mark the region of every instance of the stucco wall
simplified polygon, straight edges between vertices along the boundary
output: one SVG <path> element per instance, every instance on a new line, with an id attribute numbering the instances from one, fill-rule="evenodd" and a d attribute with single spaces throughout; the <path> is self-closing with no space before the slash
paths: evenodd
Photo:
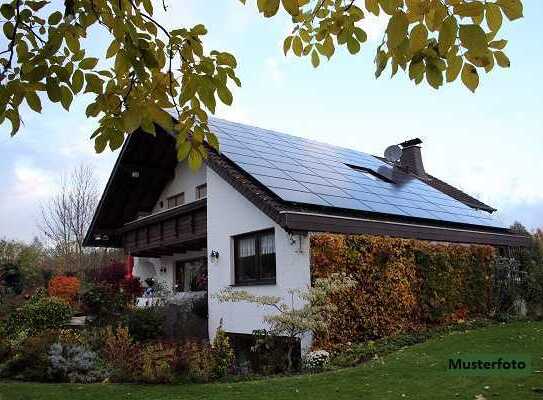
<path id="1" fill-rule="evenodd" d="M 196 201 L 196 187 L 202 184 L 206 183 L 206 168 L 203 167 L 195 171 L 193 171 L 188 167 L 186 162 L 179 162 L 175 169 L 175 177 L 166 186 L 161 194 L 159 199 L 152 212 L 158 212 L 167 209 L 167 198 L 180 193 L 184 192 L 185 203 Z M 162 200 L 163 206 L 161 209 L 160 204 Z"/>
<path id="2" fill-rule="evenodd" d="M 213 337 L 221 319 L 223 320 L 223 327 L 227 332 L 250 333 L 254 330 L 267 328 L 263 320 L 264 316 L 274 311 L 269 307 L 261 307 L 246 303 L 220 303 L 212 295 L 234 283 L 233 236 L 244 233 L 270 228 L 275 228 L 276 268 L 276 285 L 239 287 L 238 290 L 246 290 L 254 294 L 279 296 L 290 301 L 289 288 L 306 288 L 310 283 L 309 237 L 302 237 L 301 246 L 298 242 L 292 243 L 288 233 L 262 212 L 208 167 L 207 172 L 208 187 L 207 192 L 208 254 L 214 250 L 220 253 L 218 261 L 208 262 L 209 322 L 210 339 Z M 307 348 L 309 337 L 303 339 L 302 346 Z"/>

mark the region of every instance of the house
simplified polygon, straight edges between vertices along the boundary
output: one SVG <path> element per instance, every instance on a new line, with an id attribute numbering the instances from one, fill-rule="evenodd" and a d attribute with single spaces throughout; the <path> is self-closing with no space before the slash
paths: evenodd
<path id="1" fill-rule="evenodd" d="M 85 240 L 87 246 L 119 247 L 134 258 L 134 274 L 143 278 L 156 278 L 176 293 L 208 292 L 209 334 L 211 338 L 222 318 L 225 331 L 244 333 L 263 328 L 263 316 L 270 311 L 245 303 L 219 303 L 210 295 L 228 287 L 242 287 L 256 294 L 287 296 L 289 289 L 305 287 L 310 284 L 309 236 L 315 232 L 383 235 L 445 242 L 487 244 L 504 248 L 525 245 L 527 239 L 506 229 L 493 215 L 494 209 L 424 171 L 419 140 L 411 140 L 391 149 L 388 159 L 280 133 L 218 119 L 210 119 L 210 126 L 220 139 L 221 153 L 210 150 L 205 166 L 193 173 L 184 162 L 177 162 L 174 137 L 160 130 L 155 137 L 138 131 L 128 137 L 114 167 Z"/>

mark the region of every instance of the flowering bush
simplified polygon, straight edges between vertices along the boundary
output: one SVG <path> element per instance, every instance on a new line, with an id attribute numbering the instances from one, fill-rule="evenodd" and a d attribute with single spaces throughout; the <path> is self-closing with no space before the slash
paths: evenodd
<path id="1" fill-rule="evenodd" d="M 303 359 L 303 367 L 307 370 L 313 372 L 317 372 L 321 371 L 326 367 L 329 362 L 330 358 L 330 354 L 325 350 L 318 350 L 307 353 Z"/>
<path id="2" fill-rule="evenodd" d="M 48 288 L 48 292 L 49 296 L 57 297 L 65 300 L 71 303 L 75 301 L 80 289 L 80 282 L 77 277 L 69 276 L 56 276 L 49 281 Z"/>

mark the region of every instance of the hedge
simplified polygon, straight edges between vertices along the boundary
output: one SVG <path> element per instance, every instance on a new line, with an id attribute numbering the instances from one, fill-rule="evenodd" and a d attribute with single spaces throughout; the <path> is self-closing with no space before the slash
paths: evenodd
<path id="1" fill-rule="evenodd" d="M 347 296 L 332 299 L 343 312 L 332 317 L 329 331 L 319 334 L 316 339 L 316 346 L 328 347 L 349 342 L 357 342 L 426 329 L 431 326 L 442 325 L 455 321 L 488 315 L 491 309 L 492 267 L 496 255 L 494 249 L 489 246 L 438 244 L 413 240 L 357 235 L 320 234 L 311 236 L 311 264 L 312 278 L 325 277 L 334 272 L 345 272 L 357 280 L 358 286 Z"/>

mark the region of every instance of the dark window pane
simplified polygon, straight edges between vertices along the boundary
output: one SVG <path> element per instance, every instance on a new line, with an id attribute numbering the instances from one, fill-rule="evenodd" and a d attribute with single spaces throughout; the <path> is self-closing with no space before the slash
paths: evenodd
<path id="1" fill-rule="evenodd" d="M 207 196 L 207 188 L 206 184 L 202 184 L 204 185 L 197 186 L 196 189 L 196 200 L 204 198 Z"/>
<path id="2" fill-rule="evenodd" d="M 235 271 L 236 283 L 269 283 L 275 281 L 276 270 L 274 231 L 266 231 L 264 232 L 258 232 L 253 234 L 235 238 Z"/>

